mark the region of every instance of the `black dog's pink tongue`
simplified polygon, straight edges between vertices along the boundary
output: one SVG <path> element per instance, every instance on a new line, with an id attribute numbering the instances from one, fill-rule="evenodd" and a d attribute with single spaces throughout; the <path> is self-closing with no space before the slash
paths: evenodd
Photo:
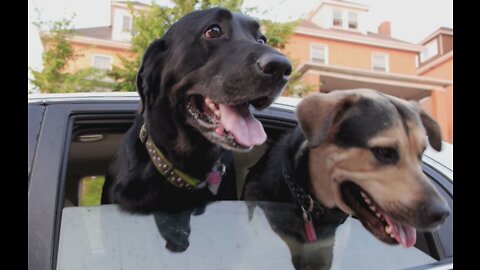
<path id="1" fill-rule="evenodd" d="M 221 113 L 221 122 L 224 128 L 232 133 L 237 143 L 246 146 L 250 146 L 259 145 L 266 141 L 267 136 L 261 124 L 258 120 L 254 118 L 249 109 L 247 104 L 237 105 L 231 106 L 219 104 L 219 108 Z"/>
<path id="2" fill-rule="evenodd" d="M 388 224 L 392 229 L 392 233 L 395 239 L 406 248 L 413 246 L 416 242 L 416 232 L 415 228 L 412 227 L 407 225 L 402 225 L 398 223 L 393 220 L 388 216 L 385 215 L 385 218 Z"/>

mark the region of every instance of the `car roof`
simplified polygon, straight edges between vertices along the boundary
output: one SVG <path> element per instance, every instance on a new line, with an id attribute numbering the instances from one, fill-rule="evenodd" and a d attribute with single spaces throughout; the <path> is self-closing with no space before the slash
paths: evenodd
<path id="1" fill-rule="evenodd" d="M 38 103 L 45 104 L 78 102 L 93 101 L 139 101 L 139 96 L 137 92 L 85 92 L 83 93 L 58 93 L 36 94 L 32 94 L 28 95 L 28 103 Z M 274 106 L 279 106 L 288 108 L 293 109 L 299 102 L 301 98 L 289 97 L 285 97 L 281 96 L 274 102 Z"/>

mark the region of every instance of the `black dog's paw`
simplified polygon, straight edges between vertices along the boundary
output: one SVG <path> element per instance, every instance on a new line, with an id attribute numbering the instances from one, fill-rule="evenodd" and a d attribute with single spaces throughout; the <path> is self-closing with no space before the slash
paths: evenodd
<path id="1" fill-rule="evenodd" d="M 178 253 L 183 252 L 189 247 L 189 244 L 188 239 L 185 241 L 180 240 L 182 239 L 175 239 L 171 240 L 167 240 L 165 246 L 165 248 L 171 251 L 172 252 Z"/>
<path id="2" fill-rule="evenodd" d="M 192 215 L 197 216 L 201 215 L 205 212 L 206 208 L 206 203 L 203 203 L 195 209 L 192 214 Z"/>

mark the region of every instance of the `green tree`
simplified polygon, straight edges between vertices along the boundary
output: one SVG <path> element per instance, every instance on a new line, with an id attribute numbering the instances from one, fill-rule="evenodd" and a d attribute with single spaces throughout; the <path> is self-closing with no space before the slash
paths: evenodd
<path id="1" fill-rule="evenodd" d="M 144 52 L 148 46 L 153 40 L 161 37 L 176 21 L 189 12 L 200 9 L 204 9 L 217 6 L 223 7 L 235 12 L 242 11 L 243 0 L 172 0 L 173 6 L 170 7 L 160 6 L 152 2 L 150 10 L 140 13 L 135 13 L 132 4 L 128 3 L 130 11 L 133 15 L 133 24 L 134 34 L 131 41 L 132 45 L 132 51 L 136 53 L 136 58 L 132 60 L 119 56 L 121 62 L 121 66 L 113 66 L 112 71 L 108 74 L 117 82 L 114 90 L 121 91 L 136 91 L 135 83 L 136 73 L 141 61 Z M 269 44 L 276 48 L 282 49 L 295 28 L 297 21 L 282 23 L 278 23 L 268 20 L 259 20 L 265 29 L 265 34 L 269 39 Z M 243 9 L 243 13 L 248 14 L 257 10 L 254 8 Z"/>
<path id="2" fill-rule="evenodd" d="M 78 92 L 91 91 L 97 87 L 110 87 L 108 83 L 99 81 L 106 76 L 105 72 L 97 69 L 91 68 L 80 69 L 72 73 L 65 72 L 68 64 L 75 60 L 80 54 L 74 50 L 67 39 L 74 34 L 71 25 L 72 18 L 51 22 L 47 22 L 39 20 L 34 23 L 40 33 L 44 32 L 45 45 L 44 52 L 42 56 L 43 70 L 36 70 L 29 68 L 33 76 L 30 82 L 43 93 Z"/>

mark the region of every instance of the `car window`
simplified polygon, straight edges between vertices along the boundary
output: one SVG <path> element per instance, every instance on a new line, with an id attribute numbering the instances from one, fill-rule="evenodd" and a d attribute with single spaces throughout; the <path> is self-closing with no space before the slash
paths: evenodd
<path id="1" fill-rule="evenodd" d="M 130 215 L 123 212 L 115 205 L 106 205 L 94 207 L 64 207 L 58 253 L 57 269 L 245 269 L 294 269 L 292 262 L 292 254 L 296 256 L 301 253 L 311 266 L 331 265 L 333 269 L 402 269 L 432 263 L 436 260 L 416 248 L 406 249 L 402 247 L 383 244 L 363 228 L 359 221 L 350 217 L 332 234 L 326 234 L 316 242 L 302 247 L 295 244 L 295 237 L 277 235 L 274 229 L 278 226 L 288 226 L 296 220 L 297 216 L 293 206 L 289 204 L 231 201 L 212 202 L 205 207 L 186 211 L 176 215 L 159 212 L 149 215 Z"/>

